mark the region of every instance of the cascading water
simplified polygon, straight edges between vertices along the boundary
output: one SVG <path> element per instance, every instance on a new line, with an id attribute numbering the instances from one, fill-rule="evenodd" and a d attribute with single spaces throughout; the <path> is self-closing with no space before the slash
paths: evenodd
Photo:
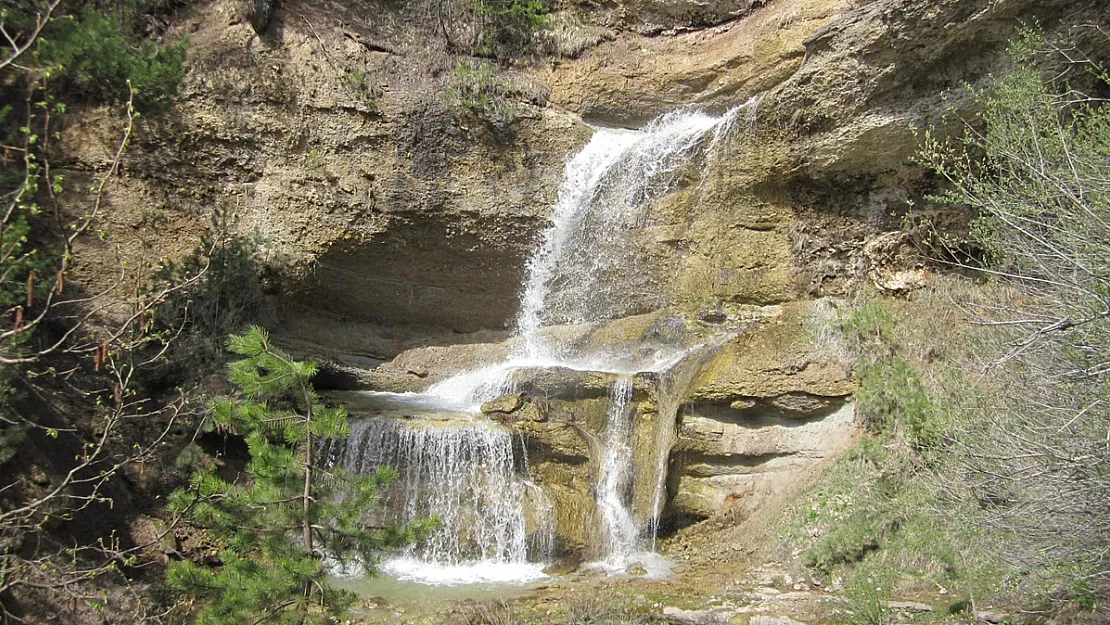
<path id="1" fill-rule="evenodd" d="M 604 522 L 604 544 L 607 565 L 612 568 L 624 569 L 630 555 L 637 551 L 639 531 L 627 504 L 633 471 L 633 452 L 629 441 L 632 433 L 630 404 L 633 388 L 633 378 L 623 376 L 615 382 L 610 390 L 606 426 L 603 439 L 604 451 L 600 462 L 597 495 L 598 507 Z"/>
<path id="2" fill-rule="evenodd" d="M 641 130 L 598 129 L 585 147 L 566 164 L 550 227 L 544 232 L 541 243 L 529 261 L 514 333 L 521 340 L 507 361 L 464 373 L 432 385 L 426 392 L 445 401 L 476 407 L 508 391 L 512 371 L 528 367 L 564 367 L 580 370 L 631 374 L 642 371 L 662 371 L 682 358 L 682 348 L 660 351 L 646 358 L 639 354 L 607 352 L 578 352 L 545 336 L 544 329 L 554 325 L 596 322 L 658 308 L 662 296 L 642 250 L 628 243 L 628 232 L 645 224 L 653 201 L 676 187 L 681 169 L 700 151 L 708 163 L 721 139 L 741 115 L 755 110 L 756 98 L 718 117 L 695 111 L 676 111 L 658 118 Z"/>
<path id="3" fill-rule="evenodd" d="M 379 520 L 390 523 L 435 516 L 443 525 L 417 550 L 386 563 L 383 569 L 397 576 L 437 583 L 457 583 L 465 581 L 515 581 L 541 576 L 541 566 L 528 563 L 529 536 L 526 531 L 525 500 L 530 485 L 524 480 L 518 463 L 522 457 L 509 432 L 489 422 L 461 422 L 412 424 L 388 419 L 353 421 L 349 440 L 325 456 L 330 464 L 351 473 L 368 473 L 384 465 L 396 468 L 400 477 L 383 492 L 383 507 L 392 517 Z M 536 545 L 550 545 L 549 528 L 538 518 Z"/>
<path id="4" fill-rule="evenodd" d="M 653 200 L 675 188 L 678 170 L 705 144 L 705 135 L 712 133 L 710 147 L 717 143 L 720 130 L 728 128 L 744 107 L 737 107 L 719 118 L 698 112 L 678 111 L 662 116 L 640 131 L 599 129 L 584 149 L 567 164 L 551 222 L 541 244 L 529 262 L 516 329 L 524 339 L 524 359 L 551 359 L 561 364 L 583 358 L 581 354 L 570 354 L 542 338 L 541 328 L 551 325 L 594 322 L 646 311 L 659 306 L 661 295 L 641 250 L 629 243 L 627 232 L 644 224 Z"/>
<path id="5" fill-rule="evenodd" d="M 632 509 L 632 484 L 635 475 L 632 418 L 633 375 L 658 371 L 667 388 L 661 388 L 656 441 L 649 469 L 654 477 L 647 514 L 653 538 L 663 501 L 665 465 L 673 440 L 678 398 L 690 378 L 667 373 L 691 353 L 682 346 L 663 346 L 647 353 L 589 350 L 553 339 L 546 329 L 553 325 L 593 323 L 648 311 L 667 303 L 643 250 L 629 243 L 629 233 L 649 223 L 651 202 L 676 188 L 687 163 L 700 154 L 708 163 L 720 139 L 751 101 L 719 117 L 688 111 L 666 114 L 639 131 L 599 129 L 585 147 L 567 163 L 551 223 L 528 264 L 515 331 L 518 342 L 507 361 L 443 379 L 419 396 L 391 396 L 395 400 L 463 415 L 448 426 L 411 426 L 384 419 L 352 424 L 352 436 L 336 457 L 348 470 L 363 471 L 385 464 L 397 467 L 401 477 L 385 502 L 403 520 L 435 514 L 444 526 L 421 550 L 385 564 L 392 573 L 434 583 L 504 578 L 522 581 L 539 574 L 536 545 L 550 547 L 553 539 L 540 514 L 551 507 L 539 495 L 532 497 L 533 531 L 529 537 L 524 510 L 528 493 L 541 490 L 529 484 L 523 447 L 515 445 L 508 431 L 478 415 L 481 403 L 512 391 L 513 372 L 528 367 L 560 367 L 620 375 L 611 389 L 597 484 L 597 505 L 605 527 L 601 568 L 623 571 L 642 548 L 642 527 Z M 645 505 L 639 506 L 641 522 Z"/>
<path id="6" fill-rule="evenodd" d="M 713 353 L 726 342 L 732 338 L 733 334 L 721 334 L 709 343 L 691 351 L 681 363 L 664 371 L 661 375 L 657 386 L 659 423 L 655 429 L 654 454 L 654 471 L 655 481 L 652 494 L 650 532 L 651 536 L 650 548 L 654 552 L 660 528 L 659 524 L 665 503 L 666 491 L 667 463 L 677 436 L 677 419 L 682 399 L 694 377 Z"/>

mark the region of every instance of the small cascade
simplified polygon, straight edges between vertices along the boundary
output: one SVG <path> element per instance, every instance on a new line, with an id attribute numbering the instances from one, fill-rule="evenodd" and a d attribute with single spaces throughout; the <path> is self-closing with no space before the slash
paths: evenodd
<path id="1" fill-rule="evenodd" d="M 604 543 L 606 567 L 622 570 L 626 565 L 629 557 L 638 550 L 639 529 L 629 508 L 634 467 L 633 463 L 631 411 L 630 401 L 632 397 L 633 379 L 629 377 L 621 377 L 615 382 L 610 390 L 607 412 L 607 422 L 603 437 L 604 451 L 600 463 L 597 491 L 597 504 L 604 523 Z"/>
<path id="2" fill-rule="evenodd" d="M 513 391 L 511 379 L 512 372 L 522 363 L 505 362 L 467 371 L 433 384 L 424 393 L 442 402 L 446 405 L 452 405 L 477 414 L 482 403 Z"/>
<path id="3" fill-rule="evenodd" d="M 720 347 L 733 338 L 733 334 L 723 334 L 707 345 L 701 346 L 691 351 L 689 356 L 675 366 L 662 372 L 657 386 L 658 408 L 654 445 L 654 474 L 655 480 L 652 494 L 650 532 L 651 536 L 650 549 L 655 550 L 667 495 L 666 488 L 667 469 L 671 450 L 676 442 L 677 434 L 678 412 L 681 407 L 682 398 L 686 395 L 691 383 L 704 364 Z"/>
<path id="4" fill-rule="evenodd" d="M 398 576 L 439 583 L 494 581 L 500 575 L 516 581 L 522 576 L 540 577 L 540 567 L 528 564 L 530 539 L 525 518 L 527 491 L 534 488 L 523 476 L 523 451 L 508 431 L 488 422 L 407 423 L 390 419 L 372 419 L 352 422 L 350 439 L 327 452 L 328 463 L 354 473 L 368 473 L 381 466 L 395 467 L 400 477 L 383 492 L 383 509 L 390 517 L 377 520 L 392 523 L 435 516 L 443 526 L 419 547 L 402 558 L 386 563 L 384 569 Z M 533 543 L 546 547 L 552 540 L 542 535 L 531 537 Z M 536 522 L 538 533 L 551 532 L 550 522 Z"/>

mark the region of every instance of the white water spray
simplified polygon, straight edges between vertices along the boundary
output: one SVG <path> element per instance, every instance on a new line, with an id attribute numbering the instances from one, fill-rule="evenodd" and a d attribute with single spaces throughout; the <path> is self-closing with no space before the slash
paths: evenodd
<path id="1" fill-rule="evenodd" d="M 383 508 L 395 515 L 386 522 L 402 522 L 420 518 L 437 517 L 443 525 L 418 548 L 398 560 L 387 563 L 385 569 L 399 576 L 437 583 L 458 583 L 466 581 L 489 581 L 498 576 L 539 577 L 543 566 L 529 563 L 524 501 L 529 487 L 518 464 L 522 456 L 509 432 L 489 422 L 463 422 L 410 424 L 390 419 L 352 421 L 350 439 L 331 461 L 351 473 L 367 473 L 381 466 L 396 467 L 400 478 L 383 493 Z M 533 540 L 538 545 L 550 545 L 550 538 L 541 535 Z M 550 524 L 536 523 L 539 531 L 550 531 Z M 547 554 L 536 554 L 540 560 Z"/>
<path id="2" fill-rule="evenodd" d="M 676 111 L 659 118 L 640 131 L 598 129 L 585 148 L 567 163 L 550 227 L 545 231 L 541 245 L 530 260 L 515 331 L 523 338 L 523 352 L 520 357 L 561 361 L 577 357 L 544 339 L 540 330 L 549 325 L 595 322 L 642 312 L 659 306 L 661 296 L 641 251 L 629 243 L 628 232 L 644 224 L 652 201 L 676 188 L 679 169 L 701 149 L 709 153 L 744 107 L 738 107 L 717 118 L 700 112 Z M 704 137 L 712 132 L 708 145 Z"/>

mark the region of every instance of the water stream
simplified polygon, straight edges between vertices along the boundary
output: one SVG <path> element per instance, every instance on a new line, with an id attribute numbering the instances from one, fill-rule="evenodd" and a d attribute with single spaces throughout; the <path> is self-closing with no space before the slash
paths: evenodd
<path id="1" fill-rule="evenodd" d="M 603 440 L 604 449 L 600 464 L 597 493 L 597 502 L 604 524 L 606 566 L 615 569 L 625 569 L 629 558 L 638 548 L 639 529 L 627 504 L 633 476 L 633 452 L 630 442 L 632 431 L 630 402 L 633 389 L 633 378 L 622 377 L 615 382 L 610 390 L 606 427 Z"/>
<path id="2" fill-rule="evenodd" d="M 665 497 L 666 464 L 673 441 L 678 402 L 690 378 L 683 363 L 694 350 L 682 345 L 663 345 L 651 350 L 592 351 L 545 331 L 552 326 L 595 323 L 654 310 L 666 304 L 647 252 L 629 241 L 631 232 L 648 224 L 653 201 L 676 188 L 686 166 L 696 157 L 707 163 L 719 141 L 746 107 L 738 107 L 719 117 L 692 111 L 672 112 L 637 130 L 598 129 L 585 147 L 566 164 L 552 219 L 528 265 L 515 330 L 518 340 L 508 360 L 439 381 L 422 394 L 377 394 L 382 400 L 435 415 L 431 422 L 405 423 L 390 419 L 354 420 L 350 439 L 330 452 L 332 461 L 351 471 L 367 471 L 384 464 L 396 467 L 401 478 L 387 493 L 385 505 L 397 521 L 432 515 L 443 520 L 443 528 L 420 549 L 385 563 L 385 570 L 401 578 L 440 584 L 536 579 L 554 541 L 549 521 L 553 514 L 540 489 L 529 482 L 525 450 L 509 431 L 480 415 L 480 404 L 513 391 L 512 373 L 524 368 L 558 367 L 619 374 L 611 389 L 596 487 L 598 509 L 605 527 L 599 568 L 623 572 L 630 564 L 645 565 L 644 550 L 652 550 Z M 632 456 L 634 375 L 646 372 L 659 372 L 659 402 L 651 466 L 636 467 Z M 654 475 L 647 528 L 635 518 L 632 485 L 636 469 Z M 526 519 L 526 502 L 534 513 Z"/>

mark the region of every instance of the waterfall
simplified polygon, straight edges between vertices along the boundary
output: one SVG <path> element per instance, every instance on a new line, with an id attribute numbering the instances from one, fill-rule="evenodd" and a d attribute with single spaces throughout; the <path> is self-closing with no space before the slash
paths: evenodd
<path id="1" fill-rule="evenodd" d="M 600 463 L 597 492 L 597 502 L 604 524 L 605 549 L 607 564 L 613 568 L 623 569 L 630 555 L 637 551 L 639 530 L 627 504 L 634 470 L 632 449 L 630 442 L 632 432 L 630 403 L 633 387 L 633 378 L 623 377 L 615 381 L 610 391 L 606 426 L 603 439 L 604 450 Z"/>
<path id="2" fill-rule="evenodd" d="M 652 201 L 675 188 L 680 170 L 700 148 L 710 151 L 746 105 L 716 117 L 699 112 L 678 111 L 662 116 L 640 131 L 598 129 L 584 149 L 567 163 L 551 223 L 528 265 L 515 332 L 524 339 L 524 357 L 532 359 L 574 360 L 575 356 L 544 340 L 539 332 L 544 326 L 601 321 L 649 310 L 663 303 L 642 251 L 629 244 L 628 232 L 644 224 Z M 708 146 L 704 140 L 708 133 L 713 133 Z"/>
<path id="3" fill-rule="evenodd" d="M 661 371 L 681 358 L 681 350 L 657 354 L 649 360 L 634 354 L 578 353 L 545 337 L 543 329 L 553 325 L 596 322 L 651 310 L 664 303 L 657 282 L 643 251 L 628 243 L 631 230 L 644 226 L 653 201 L 677 187 L 682 168 L 700 153 L 708 164 L 720 142 L 739 117 L 752 114 L 758 101 L 754 98 L 718 117 L 695 111 L 675 111 L 658 118 L 641 130 L 598 128 L 585 147 L 566 164 L 550 224 L 527 266 L 514 333 L 521 341 L 508 361 L 462 373 L 432 385 L 427 392 L 446 401 L 461 403 L 475 410 L 480 404 L 511 390 L 507 386 L 513 371 L 520 368 L 560 366 L 574 369 L 629 374 L 644 371 Z"/>
<path id="4" fill-rule="evenodd" d="M 385 489 L 382 509 L 389 516 L 375 521 L 394 523 L 435 516 L 443 523 L 438 531 L 404 557 L 387 562 L 384 569 L 401 577 L 411 577 L 441 583 L 468 581 L 493 581 L 508 574 L 514 582 L 522 576 L 538 576 L 540 567 L 527 565 L 529 536 L 526 531 L 525 504 L 526 490 L 535 488 L 522 477 L 522 450 L 507 430 L 488 422 L 409 423 L 390 419 L 353 420 L 349 439 L 326 454 L 328 464 L 353 473 L 368 473 L 384 465 L 396 468 L 399 478 Z M 550 524 L 539 518 L 533 543 L 550 548 Z"/>
<path id="5" fill-rule="evenodd" d="M 401 478 L 385 492 L 385 506 L 397 521 L 435 515 L 444 525 L 424 546 L 384 565 L 393 574 L 433 583 L 535 579 L 543 565 L 531 564 L 552 553 L 554 511 L 540 488 L 529 482 L 525 452 L 508 431 L 480 416 L 480 404 L 512 391 L 513 372 L 526 367 L 559 367 L 619 375 L 610 392 L 595 494 L 604 536 L 601 567 L 614 572 L 647 565 L 642 534 L 650 529 L 652 550 L 665 497 L 666 462 L 673 444 L 677 405 L 690 379 L 684 363 L 692 350 L 678 344 L 653 350 L 592 351 L 552 338 L 546 329 L 555 325 L 594 323 L 650 311 L 665 305 L 665 276 L 657 275 L 647 251 L 629 243 L 633 232 L 650 224 L 652 202 L 677 188 L 696 158 L 704 168 L 742 110 L 754 108 L 754 100 L 721 116 L 683 110 L 662 116 L 640 130 L 598 129 L 585 147 L 566 164 L 550 224 L 529 261 L 515 325 L 517 343 L 506 361 L 462 373 L 437 383 L 420 395 L 378 393 L 391 401 L 435 412 L 435 420 L 451 414 L 449 423 L 404 423 L 389 417 L 352 422 L 352 437 L 329 457 L 349 471 L 367 471 L 383 464 L 396 467 Z M 660 402 L 650 460 L 637 464 L 633 442 L 638 430 L 632 402 L 635 375 L 646 372 L 658 373 Z M 646 496 L 637 470 L 652 478 Z"/>

